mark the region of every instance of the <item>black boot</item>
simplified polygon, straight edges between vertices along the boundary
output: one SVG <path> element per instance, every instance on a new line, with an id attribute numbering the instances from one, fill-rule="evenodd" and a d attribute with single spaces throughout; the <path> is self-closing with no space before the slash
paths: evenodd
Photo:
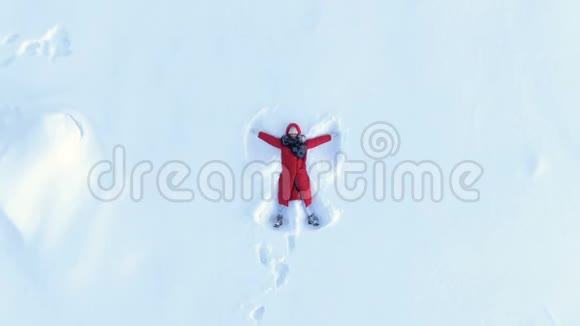
<path id="1" fill-rule="evenodd" d="M 278 214 L 276 218 L 276 221 L 274 225 L 272 225 L 276 228 L 277 228 L 283 225 L 283 215 L 279 214 Z"/>
<path id="2" fill-rule="evenodd" d="M 312 214 L 308 216 L 308 224 L 315 226 L 319 226 L 319 220 L 317 216 L 313 214 Z"/>

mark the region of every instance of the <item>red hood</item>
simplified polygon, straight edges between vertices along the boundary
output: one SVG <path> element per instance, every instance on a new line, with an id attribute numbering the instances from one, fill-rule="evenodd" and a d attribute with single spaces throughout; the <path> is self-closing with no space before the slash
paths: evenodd
<path id="1" fill-rule="evenodd" d="M 287 126 L 286 130 L 286 134 L 288 134 L 289 130 L 293 127 L 297 128 L 298 134 L 302 134 L 301 129 L 297 123 L 291 123 Z"/>

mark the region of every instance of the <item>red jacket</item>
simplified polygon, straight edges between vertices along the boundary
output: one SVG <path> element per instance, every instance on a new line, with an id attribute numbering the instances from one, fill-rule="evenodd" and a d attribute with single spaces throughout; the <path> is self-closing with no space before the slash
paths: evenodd
<path id="1" fill-rule="evenodd" d="M 290 200 L 298 200 L 302 199 L 307 207 L 312 203 L 312 197 L 309 177 L 307 173 L 307 167 L 306 163 L 307 153 L 303 158 L 299 158 L 293 154 L 290 148 L 283 145 L 281 138 L 263 132 L 259 132 L 258 137 L 273 146 L 281 150 L 282 172 L 279 179 L 278 200 L 279 204 L 287 206 Z M 324 135 L 306 140 L 307 151 L 331 140 L 331 135 Z M 295 127 L 301 135 L 301 128 L 295 123 L 290 123 L 286 129 L 286 135 L 291 127 Z"/>

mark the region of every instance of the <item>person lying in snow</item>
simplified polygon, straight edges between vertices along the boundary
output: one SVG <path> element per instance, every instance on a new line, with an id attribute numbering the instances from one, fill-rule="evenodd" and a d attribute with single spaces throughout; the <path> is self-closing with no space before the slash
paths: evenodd
<path id="1" fill-rule="evenodd" d="M 290 200 L 302 200 L 304 204 L 308 218 L 308 223 L 315 226 L 319 226 L 319 218 L 308 208 L 312 203 L 312 195 L 310 187 L 310 180 L 307 171 L 306 159 L 308 150 L 312 149 L 333 139 L 331 135 L 324 135 L 310 139 L 306 139 L 301 133 L 299 125 L 295 123 L 290 123 L 286 129 L 286 134 L 281 137 L 277 137 L 264 132 L 257 132 L 258 137 L 267 143 L 281 150 L 282 173 L 280 174 L 278 190 L 278 200 L 279 208 L 274 227 L 279 227 L 283 225 L 284 215 Z"/>

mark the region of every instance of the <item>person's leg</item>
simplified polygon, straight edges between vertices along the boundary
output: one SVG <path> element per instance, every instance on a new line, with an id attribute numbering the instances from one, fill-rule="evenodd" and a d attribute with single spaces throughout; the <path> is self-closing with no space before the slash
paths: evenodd
<path id="1" fill-rule="evenodd" d="M 283 225 L 284 216 L 286 213 L 288 207 L 282 204 L 278 204 L 278 212 L 276 217 L 276 221 L 274 225 L 274 227 L 279 227 L 282 225 Z"/>
<path id="2" fill-rule="evenodd" d="M 299 193 L 300 197 L 304 203 L 305 207 L 309 207 L 312 202 L 312 195 L 309 176 L 307 175 L 306 170 L 300 170 L 297 174 L 294 184 Z"/>
<path id="3" fill-rule="evenodd" d="M 310 207 L 313 200 L 311 191 L 310 186 L 310 181 L 308 176 L 305 171 L 301 171 L 304 173 L 298 173 L 295 183 L 295 187 L 299 190 L 301 199 L 304 206 L 307 217 L 308 223 L 317 227 L 320 223 L 318 218 L 312 211 Z"/>
<path id="4" fill-rule="evenodd" d="M 306 206 L 306 204 L 303 200 L 303 202 L 305 209 L 306 215 L 309 216 L 313 215 L 313 213 L 310 207 L 311 206 Z"/>
<path id="5" fill-rule="evenodd" d="M 288 208 L 288 207 L 281 204 L 278 204 L 278 215 L 283 215 L 283 216 L 285 215 Z"/>
<path id="6" fill-rule="evenodd" d="M 317 226 L 320 224 L 319 221 L 318 217 L 315 215 L 311 208 L 312 199 L 307 203 L 306 201 L 302 201 L 304 205 L 306 214 L 307 216 L 308 224 L 315 225 L 313 226 Z"/>

